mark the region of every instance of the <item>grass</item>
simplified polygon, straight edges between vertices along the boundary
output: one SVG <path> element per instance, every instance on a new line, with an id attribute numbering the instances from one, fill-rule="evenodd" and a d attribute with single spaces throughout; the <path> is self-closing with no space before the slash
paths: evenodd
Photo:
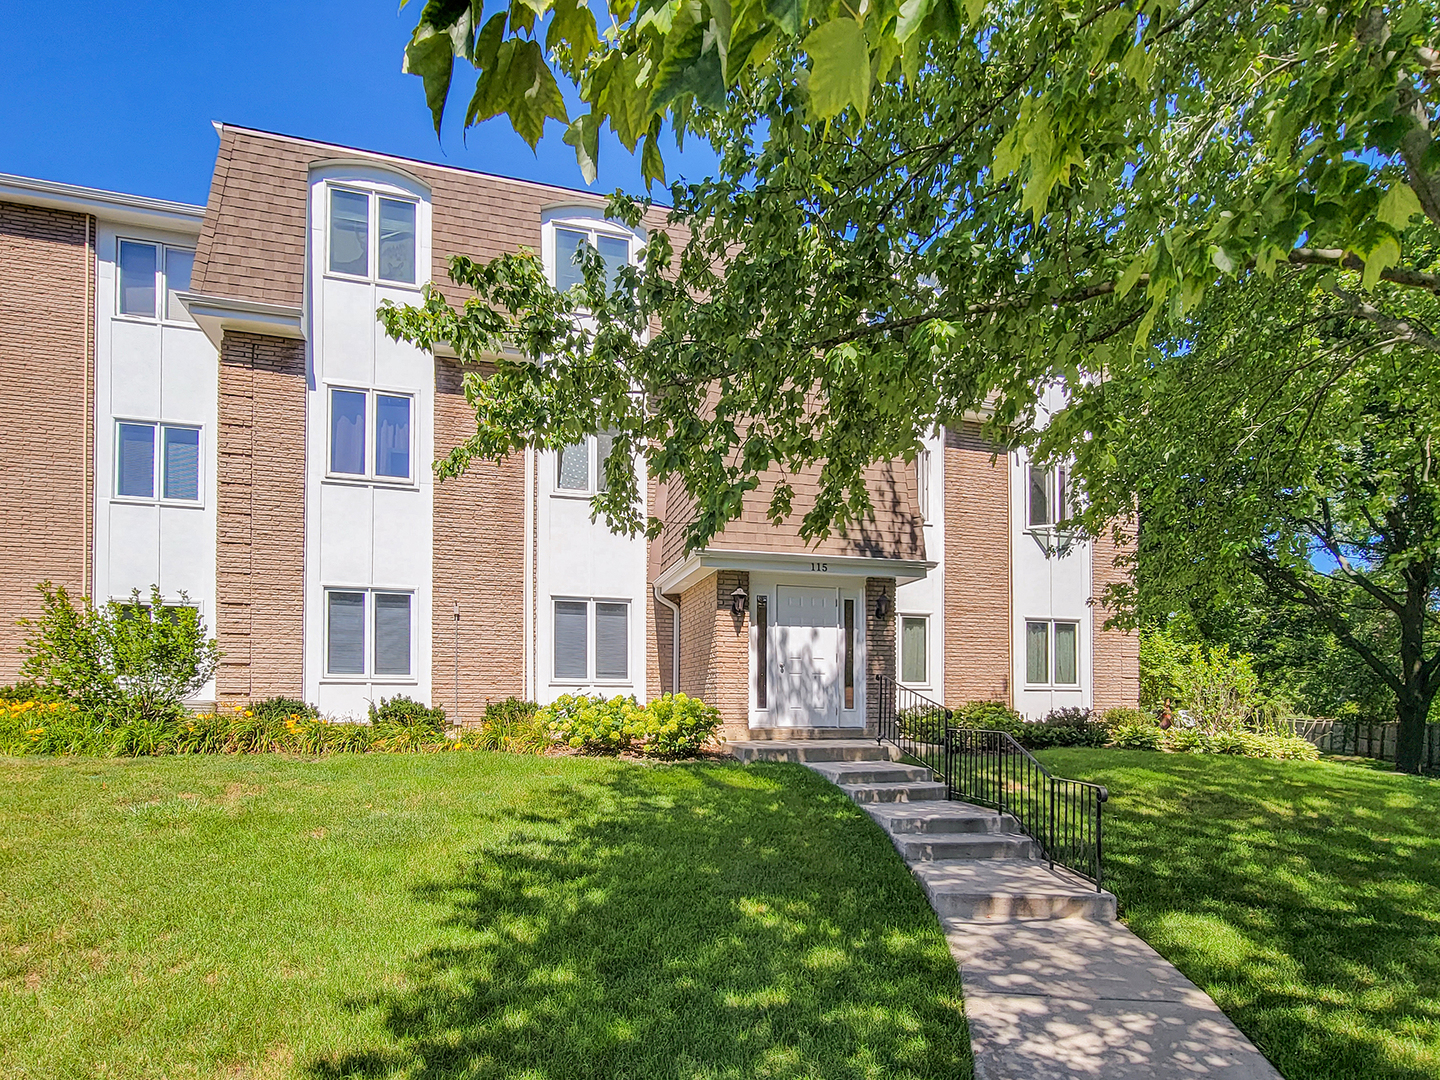
<path id="1" fill-rule="evenodd" d="M 946 1078 L 972 1075 L 958 975 L 930 909 L 882 833 L 835 789 L 799 766 L 671 765 L 478 753 L 313 759 L 272 756 L 116 760 L 0 758 L 0 1077 L 444 1078 Z"/>
<path id="2" fill-rule="evenodd" d="M 1440 782 L 1323 761 L 1308 763 L 1079 749 L 1046 751 L 1038 756 L 1060 774 L 1107 784 L 1112 796 L 1106 810 L 1106 884 L 1117 894 L 1123 921 L 1211 995 L 1289 1080 L 1416 1080 L 1440 1076 Z"/>

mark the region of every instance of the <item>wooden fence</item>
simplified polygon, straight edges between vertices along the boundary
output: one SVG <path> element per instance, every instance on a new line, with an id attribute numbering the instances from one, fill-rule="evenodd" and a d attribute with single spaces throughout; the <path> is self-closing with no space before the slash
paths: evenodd
<path id="1" fill-rule="evenodd" d="M 1380 724 L 1332 720 L 1305 719 L 1292 721 L 1295 733 L 1326 753 L 1366 757 L 1378 760 L 1395 761 L 1397 753 L 1398 722 Z M 1440 724 L 1428 724 L 1422 751 L 1422 768 L 1429 770 L 1440 770 Z"/>

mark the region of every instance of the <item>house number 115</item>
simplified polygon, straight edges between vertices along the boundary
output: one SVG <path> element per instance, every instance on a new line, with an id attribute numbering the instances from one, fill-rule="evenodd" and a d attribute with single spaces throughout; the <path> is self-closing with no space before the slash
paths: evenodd
<path id="1" fill-rule="evenodd" d="M 811 572 L 828 572 L 828 563 L 824 562 L 811 562 L 810 566 Z"/>

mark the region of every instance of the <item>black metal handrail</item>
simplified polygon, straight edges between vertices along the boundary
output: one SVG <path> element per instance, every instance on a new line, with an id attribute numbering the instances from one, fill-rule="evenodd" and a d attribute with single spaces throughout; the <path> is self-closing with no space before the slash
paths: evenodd
<path id="1" fill-rule="evenodd" d="M 950 710 L 880 674 L 877 678 L 879 697 L 877 740 L 888 742 L 943 777 L 949 798 L 984 806 L 1014 817 L 1022 831 L 1033 838 L 1052 867 L 1058 863 L 1094 883 L 1098 892 L 1103 886 L 1103 808 L 1109 793 L 1103 785 L 1054 776 L 1007 732 L 954 727 Z"/>

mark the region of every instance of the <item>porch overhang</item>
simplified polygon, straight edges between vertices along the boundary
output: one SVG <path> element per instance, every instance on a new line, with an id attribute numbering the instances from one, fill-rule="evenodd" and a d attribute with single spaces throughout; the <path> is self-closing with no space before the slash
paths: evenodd
<path id="1" fill-rule="evenodd" d="M 216 349 L 220 349 L 224 331 L 231 330 L 294 339 L 304 339 L 304 313 L 301 307 L 184 292 L 177 295 L 179 299 Z"/>
<path id="2" fill-rule="evenodd" d="M 793 572 L 811 574 L 818 564 L 823 564 L 829 577 L 893 577 L 901 584 L 922 579 L 939 564 L 930 561 L 848 556 L 821 555 L 811 552 L 784 552 L 702 549 L 683 558 L 666 569 L 658 576 L 655 583 L 663 594 L 682 592 L 716 571 L 727 570 L 780 573 Z"/>

